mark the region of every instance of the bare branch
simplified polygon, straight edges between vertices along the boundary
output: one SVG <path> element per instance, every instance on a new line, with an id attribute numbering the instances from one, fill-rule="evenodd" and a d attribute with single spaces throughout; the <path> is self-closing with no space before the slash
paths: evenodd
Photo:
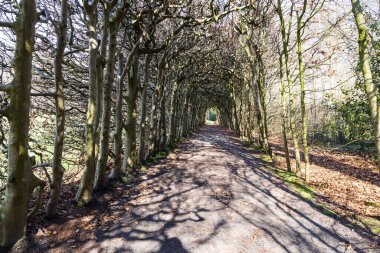
<path id="1" fill-rule="evenodd" d="M 14 29 L 14 22 L 12 22 L 0 21 L 0 27 L 8 28 L 10 29 Z"/>
<path id="2" fill-rule="evenodd" d="M 13 85 L 14 84 L 10 83 L 8 84 L 0 85 L 0 91 L 5 92 L 9 92 L 11 89 L 12 91 Z"/>

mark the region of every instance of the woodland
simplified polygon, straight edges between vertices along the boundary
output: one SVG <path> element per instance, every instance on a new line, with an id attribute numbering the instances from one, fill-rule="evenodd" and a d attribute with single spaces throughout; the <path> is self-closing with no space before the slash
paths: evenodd
<path id="1" fill-rule="evenodd" d="M 7 250 L 23 238 L 38 232 L 38 227 L 67 215 L 86 212 L 86 208 L 97 209 L 96 200 L 120 186 L 128 186 L 160 160 L 171 158 L 169 153 L 210 123 L 237 137 L 244 146 L 270 165 L 271 172 L 310 201 L 315 201 L 339 217 L 343 217 L 360 229 L 369 233 L 371 238 L 377 240 L 380 232 L 380 97 L 380 2 L 375 0 L 121 0 L 0 0 L 0 247 Z"/>

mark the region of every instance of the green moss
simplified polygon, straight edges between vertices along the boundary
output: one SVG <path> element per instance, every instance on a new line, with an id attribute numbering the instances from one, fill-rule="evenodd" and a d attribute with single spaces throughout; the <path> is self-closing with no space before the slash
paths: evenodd
<path id="1" fill-rule="evenodd" d="M 322 204 L 318 204 L 319 209 L 323 211 L 322 212 L 326 215 L 331 216 L 337 216 L 338 214 L 332 210 L 331 210 L 324 205 Z"/>
<path id="2" fill-rule="evenodd" d="M 164 151 L 162 151 L 158 152 L 155 156 L 154 159 L 162 159 L 167 157 L 168 156 L 168 152 Z"/>
<path id="3" fill-rule="evenodd" d="M 268 163 L 271 163 L 272 161 L 272 160 L 269 155 L 265 154 L 261 154 L 263 155 L 260 155 L 260 159 Z M 272 167 L 267 167 L 270 169 L 274 170 L 274 168 Z"/>
<path id="4" fill-rule="evenodd" d="M 354 223 L 365 229 L 367 229 L 371 231 L 371 233 L 378 235 L 380 232 L 380 220 L 376 218 L 365 216 L 359 215 L 357 215 L 353 217 L 354 219 Z"/>
<path id="5" fill-rule="evenodd" d="M 316 199 L 314 195 L 314 190 L 311 188 L 305 185 L 305 183 L 301 180 L 293 173 L 282 170 L 275 169 L 274 171 L 276 175 L 283 179 L 284 183 L 301 195 L 304 198 L 308 200 L 315 201 Z"/>
<path id="6" fill-rule="evenodd" d="M 380 208 L 380 203 L 374 202 L 369 202 L 371 201 L 363 203 L 367 206 L 372 206 L 373 207 Z"/>
<path id="7" fill-rule="evenodd" d="M 81 200 L 77 202 L 77 207 L 81 208 L 85 206 L 85 202 L 82 200 Z"/>

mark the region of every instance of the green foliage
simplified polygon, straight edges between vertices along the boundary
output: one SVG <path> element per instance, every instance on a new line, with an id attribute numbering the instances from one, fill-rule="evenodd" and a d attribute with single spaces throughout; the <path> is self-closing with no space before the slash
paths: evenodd
<path id="1" fill-rule="evenodd" d="M 169 153 L 165 151 L 161 151 L 159 152 L 155 155 L 155 159 L 157 160 L 166 158 L 168 154 Z"/>
<path id="2" fill-rule="evenodd" d="M 369 106 L 365 94 L 360 92 L 356 90 L 346 90 L 342 91 L 347 98 L 343 101 L 338 101 L 333 104 L 333 110 L 337 112 L 337 115 L 341 121 L 338 131 L 341 131 L 343 135 L 344 141 L 361 140 L 373 140 L 374 130 L 370 116 Z"/>
<path id="3" fill-rule="evenodd" d="M 353 145 L 350 145 L 350 149 L 353 149 L 370 153 L 375 150 L 374 143 L 374 128 L 371 120 L 368 100 L 364 91 L 363 79 L 359 78 L 354 88 L 354 89 L 341 90 L 345 97 L 344 100 L 333 100 L 327 96 L 325 101 L 333 101 L 332 104 L 325 103 L 332 115 L 331 117 L 326 117 L 322 128 L 314 137 L 319 139 L 324 142 L 344 143 L 353 142 Z M 380 36 L 380 21 L 379 17 L 375 17 L 368 13 L 367 13 L 369 21 L 369 29 L 371 32 L 371 43 L 369 49 L 371 61 L 371 68 L 373 80 L 376 87 L 379 87 L 380 83 L 380 40 L 378 39 Z M 361 77 L 359 64 L 356 69 L 359 77 Z"/>
<path id="4" fill-rule="evenodd" d="M 366 149 L 367 148 L 372 148 L 374 141 L 374 128 L 371 120 L 368 101 L 365 94 L 360 89 L 358 83 L 357 89 L 341 90 L 345 97 L 344 99 L 334 100 L 330 103 L 325 103 L 325 105 L 330 112 L 331 116 L 325 118 L 322 129 L 317 132 L 315 137 L 324 142 L 330 142 L 343 144 L 344 143 L 353 142 L 357 145 L 360 144 L 360 148 Z M 331 98 L 327 97 L 325 101 L 331 101 Z"/>
<path id="5" fill-rule="evenodd" d="M 217 119 L 217 110 L 214 108 L 210 108 L 208 111 L 208 116 L 207 120 L 212 121 L 214 121 L 214 123 Z"/>

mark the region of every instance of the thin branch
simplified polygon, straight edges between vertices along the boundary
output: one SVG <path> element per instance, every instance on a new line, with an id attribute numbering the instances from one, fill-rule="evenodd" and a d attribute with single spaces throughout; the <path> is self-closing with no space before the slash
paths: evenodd
<path id="1" fill-rule="evenodd" d="M 39 164 L 32 166 L 32 170 L 33 169 L 41 167 L 51 167 L 51 164 L 49 163 L 41 163 L 43 164 Z"/>
<path id="2" fill-rule="evenodd" d="M 47 92 L 45 93 L 31 93 L 31 96 L 37 96 L 52 97 L 56 97 L 56 94 L 55 93 L 51 93 Z"/>
<path id="3" fill-rule="evenodd" d="M 14 29 L 14 27 L 15 23 L 13 22 L 0 21 L 0 27 L 8 28 L 10 29 Z"/>

